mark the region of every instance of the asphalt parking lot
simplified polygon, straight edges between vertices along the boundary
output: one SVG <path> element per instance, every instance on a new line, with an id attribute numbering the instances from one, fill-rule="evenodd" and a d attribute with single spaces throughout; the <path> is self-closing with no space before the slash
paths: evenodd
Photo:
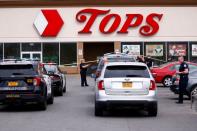
<path id="1" fill-rule="evenodd" d="M 178 105 L 175 103 L 178 97 L 171 93 L 168 88 L 158 87 L 159 99 L 159 112 L 157 117 L 150 117 L 146 116 L 146 112 L 133 110 L 120 110 L 112 111 L 112 113 L 106 113 L 104 117 L 94 117 L 94 91 L 93 93 L 94 82 L 92 78 L 88 78 L 89 84 L 91 86 L 84 88 L 80 87 L 80 77 L 77 75 L 71 75 L 67 77 L 67 93 L 62 97 L 56 97 L 53 105 L 49 105 L 46 111 L 38 111 L 35 107 L 31 106 L 24 106 L 26 107 L 16 106 L 12 107 L 2 106 L 0 108 L 0 131 L 121 131 L 119 130 L 126 131 L 187 131 L 197 131 L 197 114 L 190 107 L 190 100 L 185 100 L 183 105 Z"/>

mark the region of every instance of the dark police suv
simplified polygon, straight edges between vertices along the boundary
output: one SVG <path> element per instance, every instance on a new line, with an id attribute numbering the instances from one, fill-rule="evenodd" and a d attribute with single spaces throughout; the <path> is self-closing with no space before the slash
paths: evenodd
<path id="1" fill-rule="evenodd" d="M 3 104 L 14 104 L 18 103 L 23 104 L 34 103 L 42 110 L 46 110 L 47 106 L 47 87 L 42 75 L 39 70 L 38 65 L 39 64 L 34 64 L 30 62 L 17 62 L 11 63 L 13 62 L 3 62 L 1 63 L 0 64 L 0 103 Z"/>
<path id="2" fill-rule="evenodd" d="M 54 89 L 54 93 L 59 96 L 63 96 L 63 93 L 67 92 L 66 91 L 66 78 L 65 73 L 64 73 L 60 70 L 58 65 L 55 63 L 42 63 L 42 67 L 46 70 L 48 76 L 49 75 L 51 78 L 52 82 L 52 86 Z"/>

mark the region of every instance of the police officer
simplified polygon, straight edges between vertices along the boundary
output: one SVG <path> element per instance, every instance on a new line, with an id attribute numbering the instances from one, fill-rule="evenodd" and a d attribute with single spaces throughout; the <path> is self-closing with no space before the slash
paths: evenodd
<path id="1" fill-rule="evenodd" d="M 153 61 L 151 57 L 149 56 L 147 56 L 146 61 L 147 66 L 150 68 L 153 66 Z"/>
<path id="2" fill-rule="evenodd" d="M 89 86 L 87 83 L 86 75 L 87 69 L 90 65 L 91 64 L 86 64 L 84 59 L 81 59 L 80 69 L 81 81 L 81 86 L 84 87 L 84 85 L 87 86 Z"/>
<path id="3" fill-rule="evenodd" d="M 186 90 L 187 85 L 188 83 L 188 79 L 189 69 L 188 64 L 184 61 L 184 57 L 182 56 L 181 55 L 178 59 L 179 63 L 180 61 L 180 67 L 178 72 L 177 70 L 177 74 L 180 75 L 179 88 L 179 98 L 178 102 L 175 103 L 179 104 L 182 104 L 183 102 L 183 95 Z"/>
<path id="4" fill-rule="evenodd" d="M 137 56 L 137 61 L 140 62 L 144 63 L 145 62 L 144 57 L 145 56 Z"/>

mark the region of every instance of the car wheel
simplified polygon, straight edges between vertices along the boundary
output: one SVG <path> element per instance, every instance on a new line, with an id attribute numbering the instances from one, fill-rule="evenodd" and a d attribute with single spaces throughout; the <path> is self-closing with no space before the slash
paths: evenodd
<path id="1" fill-rule="evenodd" d="M 190 95 L 190 100 L 191 98 L 191 97 L 197 93 L 197 86 L 194 86 L 191 91 L 189 97 Z"/>
<path id="2" fill-rule="evenodd" d="M 154 104 L 150 104 L 148 108 L 148 115 L 151 116 L 156 117 L 157 115 L 158 110 L 158 106 L 157 103 L 152 103 Z"/>
<path id="3" fill-rule="evenodd" d="M 38 106 L 40 110 L 46 110 L 47 108 L 47 100 L 45 100 L 47 99 L 43 100 L 43 102 L 38 103 Z"/>
<path id="4" fill-rule="evenodd" d="M 95 116 L 102 116 L 103 114 L 103 109 L 101 105 L 96 102 L 95 103 Z"/>
<path id="5" fill-rule="evenodd" d="M 54 94 L 53 87 L 51 91 L 51 96 L 50 97 L 47 101 L 48 104 L 53 104 L 54 102 Z"/>
<path id="6" fill-rule="evenodd" d="M 63 89 L 62 85 L 60 85 L 58 93 L 59 96 L 63 96 Z"/>
<path id="7" fill-rule="evenodd" d="M 66 84 L 63 89 L 64 94 L 66 91 Z"/>
<path id="8" fill-rule="evenodd" d="M 163 85 L 166 87 L 170 87 L 172 84 L 172 77 L 168 76 L 166 77 L 165 77 L 163 81 Z"/>
<path id="9" fill-rule="evenodd" d="M 189 100 L 191 100 L 191 93 L 187 93 L 186 95 L 188 96 Z"/>

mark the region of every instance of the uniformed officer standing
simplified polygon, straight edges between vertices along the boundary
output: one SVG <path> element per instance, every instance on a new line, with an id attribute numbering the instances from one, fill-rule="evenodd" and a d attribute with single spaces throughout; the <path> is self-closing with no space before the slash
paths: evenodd
<path id="1" fill-rule="evenodd" d="M 177 70 L 177 74 L 180 75 L 179 88 L 179 98 L 178 102 L 175 103 L 180 104 L 184 103 L 183 102 L 183 97 L 184 93 L 186 90 L 186 89 L 188 82 L 189 78 L 188 80 L 189 69 L 188 64 L 184 61 L 184 57 L 182 56 L 181 55 L 178 59 L 179 63 L 180 61 L 180 67 L 178 72 Z"/>
<path id="2" fill-rule="evenodd" d="M 147 56 L 146 60 L 145 60 L 148 67 L 151 68 L 153 65 L 153 61 L 151 57 L 149 56 Z"/>
<path id="3" fill-rule="evenodd" d="M 85 83 L 85 86 L 89 86 L 87 83 L 86 75 L 87 69 L 90 65 L 91 64 L 85 64 L 85 60 L 83 59 L 81 59 L 80 69 L 81 81 L 81 85 L 83 88 Z"/>

